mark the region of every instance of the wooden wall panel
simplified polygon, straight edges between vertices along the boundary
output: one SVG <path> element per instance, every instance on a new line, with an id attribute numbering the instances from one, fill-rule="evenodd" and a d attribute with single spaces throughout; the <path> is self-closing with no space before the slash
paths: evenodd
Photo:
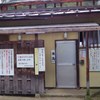
<path id="1" fill-rule="evenodd" d="M 7 49 L 12 48 L 14 49 L 15 56 L 14 57 L 15 63 L 14 76 L 0 76 L 0 94 L 7 95 L 34 95 L 36 93 L 44 93 L 44 73 L 40 73 L 39 76 L 35 76 L 34 73 L 34 69 L 32 68 L 27 68 L 29 69 L 23 68 L 24 69 L 20 68 L 17 68 L 16 65 L 16 54 L 20 53 L 25 54 L 34 53 L 34 51 L 35 45 L 34 45 L 36 41 L 12 41 L 8 42 L 0 42 L 0 49 L 9 48 Z M 39 47 L 43 47 L 44 45 L 44 43 L 41 39 L 39 42 L 38 40 L 38 45 Z M 37 77 L 39 78 L 36 78 Z"/>

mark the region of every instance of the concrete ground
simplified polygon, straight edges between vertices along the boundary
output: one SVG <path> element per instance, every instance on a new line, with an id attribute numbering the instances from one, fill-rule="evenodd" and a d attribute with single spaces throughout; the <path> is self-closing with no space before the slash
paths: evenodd
<path id="1" fill-rule="evenodd" d="M 14 96 L 0 96 L 0 100 L 84 100 L 84 98 L 76 97 L 28 97 Z M 98 97 L 93 97 L 92 100 L 100 100 L 100 96 L 96 96 Z"/>
<path id="2" fill-rule="evenodd" d="M 84 98 L 86 94 L 86 89 L 81 89 L 83 88 L 79 89 L 46 89 L 45 94 L 44 94 L 41 96 L 48 97 L 77 97 Z M 93 96 L 100 94 L 100 89 L 90 89 L 90 95 Z"/>
<path id="3" fill-rule="evenodd" d="M 0 96 L 0 100 L 84 100 L 86 93 L 86 89 L 46 89 L 44 94 L 40 95 L 40 97 L 37 93 L 36 97 L 29 97 L 25 96 L 27 97 L 23 96 Z M 91 91 L 92 100 L 100 100 L 100 89 L 91 89 L 91 90 L 90 93 Z"/>
<path id="4" fill-rule="evenodd" d="M 91 98 L 94 100 L 100 100 L 100 96 L 95 96 L 97 97 Z"/>
<path id="5" fill-rule="evenodd" d="M 67 97 L 21 97 L 7 96 L 0 96 L 0 100 L 85 100 L 83 98 L 79 98 Z"/>
<path id="6" fill-rule="evenodd" d="M 50 97 L 48 96 L 53 97 L 84 97 L 86 93 L 86 89 L 46 89 L 45 92 L 46 93 L 41 96 L 45 96 Z"/>

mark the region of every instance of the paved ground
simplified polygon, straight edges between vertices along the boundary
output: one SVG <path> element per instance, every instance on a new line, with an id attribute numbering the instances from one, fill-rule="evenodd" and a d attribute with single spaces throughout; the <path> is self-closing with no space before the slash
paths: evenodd
<path id="1" fill-rule="evenodd" d="M 44 96 L 56 97 L 54 96 L 58 97 L 56 96 L 62 97 L 60 96 L 65 97 L 84 97 L 86 93 L 86 89 L 46 89 L 46 94 L 45 92 Z"/>
<path id="2" fill-rule="evenodd" d="M 74 97 L 25 97 L 11 96 L 0 96 L 0 100 L 84 100 L 84 98 Z M 96 96 L 98 97 L 92 98 L 92 100 L 100 100 L 100 96 Z"/>
<path id="3" fill-rule="evenodd" d="M 98 96 L 97 96 L 91 99 L 94 100 L 100 100 L 100 95 Z"/>
<path id="4" fill-rule="evenodd" d="M 86 93 L 86 89 L 46 89 L 46 94 L 45 92 L 44 96 L 51 97 L 81 97 L 81 98 L 85 97 Z M 90 89 L 90 94 L 93 95 L 96 93 L 97 96 L 97 93 L 100 94 L 100 89 Z"/>
<path id="5" fill-rule="evenodd" d="M 18 97 L 4 96 L 0 96 L 0 100 L 85 100 L 81 98 L 75 98 L 71 97 L 73 98 L 67 97 Z"/>
<path id="6" fill-rule="evenodd" d="M 46 91 L 46 93 L 42 95 L 41 96 L 40 98 L 38 94 L 36 97 L 29 97 L 21 96 L 23 97 L 19 96 L 0 96 L 0 100 L 84 100 L 85 95 L 86 93 L 86 89 L 46 89 L 45 93 Z M 93 98 L 91 99 L 93 100 L 100 100 L 100 89 L 91 89 L 91 95 L 96 93 L 96 96 L 95 94 Z"/>

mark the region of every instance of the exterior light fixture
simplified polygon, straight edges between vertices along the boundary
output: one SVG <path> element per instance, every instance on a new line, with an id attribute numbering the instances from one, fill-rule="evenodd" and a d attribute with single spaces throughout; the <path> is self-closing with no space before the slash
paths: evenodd
<path id="1" fill-rule="evenodd" d="M 64 39 L 68 39 L 67 38 L 68 33 L 66 31 L 64 34 Z"/>
<path id="2" fill-rule="evenodd" d="M 19 41 L 22 40 L 22 37 L 20 33 L 18 36 L 18 39 Z"/>

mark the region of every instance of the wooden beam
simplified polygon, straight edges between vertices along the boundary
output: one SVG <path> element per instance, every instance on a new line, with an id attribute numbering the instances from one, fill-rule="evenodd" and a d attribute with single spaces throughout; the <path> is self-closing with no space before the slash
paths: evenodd
<path id="1" fill-rule="evenodd" d="M 89 31 L 93 31 L 100 30 L 100 26 L 97 24 L 71 24 L 67 25 L 50 25 L 38 26 L 34 26 L 20 27 L 1 27 L 0 30 L 0 34 L 17 34 L 21 33 L 32 34 L 39 34 L 46 33 L 55 32 L 53 33 L 60 32 L 76 32 Z"/>
<path id="2" fill-rule="evenodd" d="M 85 39 L 85 35 L 84 34 L 86 33 L 82 32 L 82 43 L 83 47 L 85 47 L 84 44 Z"/>

